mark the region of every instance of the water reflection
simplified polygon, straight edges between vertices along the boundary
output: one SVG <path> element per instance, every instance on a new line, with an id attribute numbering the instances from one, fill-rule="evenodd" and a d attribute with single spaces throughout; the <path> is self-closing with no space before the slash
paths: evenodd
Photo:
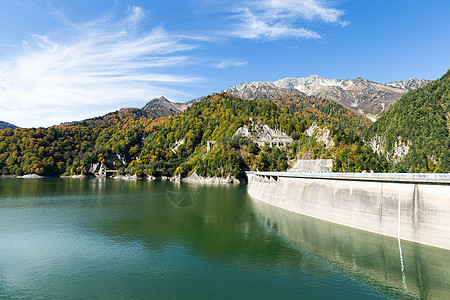
<path id="1" fill-rule="evenodd" d="M 218 297 L 235 299 L 262 298 L 358 298 L 417 297 L 444 298 L 448 289 L 449 276 L 448 252 L 401 242 L 404 270 L 402 274 L 398 241 L 303 217 L 248 198 L 245 186 L 205 186 L 141 181 L 57 179 L 21 180 L 0 178 L 0 298 L 172 298 L 209 299 Z"/>
<path id="2" fill-rule="evenodd" d="M 192 184 L 191 185 L 175 184 L 167 186 L 166 191 L 167 198 L 170 203 L 176 207 L 181 208 L 189 208 L 195 206 L 199 202 L 203 195 L 202 196 L 205 186 Z"/>
<path id="3" fill-rule="evenodd" d="M 270 231 L 276 231 L 302 247 L 329 261 L 339 268 L 375 286 L 391 293 L 423 299 L 448 299 L 450 292 L 450 253 L 447 251 L 370 233 L 318 220 L 286 211 L 256 200 L 252 200 L 252 205 L 259 221 L 260 226 Z"/>

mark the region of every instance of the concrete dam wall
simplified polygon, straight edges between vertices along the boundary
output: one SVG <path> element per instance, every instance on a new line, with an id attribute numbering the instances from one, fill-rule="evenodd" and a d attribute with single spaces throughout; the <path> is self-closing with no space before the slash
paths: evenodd
<path id="1" fill-rule="evenodd" d="M 290 211 L 327 221 L 383 235 L 445 249 L 450 251 L 450 179 L 447 174 L 428 175 L 416 174 L 374 174 L 342 173 L 315 173 L 256 172 L 248 175 L 249 179 L 249 185 L 248 192 L 253 198 Z"/>
<path id="2" fill-rule="evenodd" d="M 303 254 L 308 253 L 323 258 L 342 271 L 364 282 L 381 290 L 391 291 L 400 299 L 448 299 L 450 294 L 450 251 L 397 239 L 327 222 L 284 210 L 252 198 L 251 203 L 258 223 L 269 232 L 278 234 L 300 246 Z"/>

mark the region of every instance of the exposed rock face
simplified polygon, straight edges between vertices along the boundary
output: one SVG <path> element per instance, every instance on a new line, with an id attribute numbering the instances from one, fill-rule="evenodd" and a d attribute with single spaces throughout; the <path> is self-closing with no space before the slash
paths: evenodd
<path id="1" fill-rule="evenodd" d="M 260 98 L 272 100 L 276 98 L 284 95 L 295 94 L 303 94 L 297 90 L 289 88 L 281 87 L 276 86 L 274 83 L 268 82 L 252 82 L 250 83 L 242 83 L 238 85 L 234 86 L 228 88 L 225 92 L 232 94 L 244 99 L 256 99 Z"/>
<path id="2" fill-rule="evenodd" d="M 386 147 L 386 139 L 384 136 L 376 135 L 369 141 L 369 145 L 373 151 L 380 155 L 384 156 L 392 162 L 397 163 L 403 159 L 408 153 L 412 143 L 409 141 L 403 142 L 399 139 L 395 142 L 392 150 L 387 152 Z"/>
<path id="3" fill-rule="evenodd" d="M 38 178 L 42 178 L 44 177 L 36 174 L 27 174 L 22 176 L 19 178 L 33 179 Z"/>
<path id="4" fill-rule="evenodd" d="M 393 87 L 408 90 L 414 90 L 422 87 L 432 81 L 430 80 L 429 80 L 413 78 L 405 81 L 396 81 L 384 84 L 391 87 Z"/>
<path id="5" fill-rule="evenodd" d="M 188 105 L 179 103 L 175 103 L 170 101 L 163 96 L 162 97 L 153 99 L 146 104 L 141 110 L 145 112 L 152 117 L 156 119 L 157 118 L 165 117 L 175 115 L 180 113 L 188 107 Z"/>
<path id="6" fill-rule="evenodd" d="M 189 106 L 193 104 L 201 101 L 205 99 L 206 98 L 205 96 L 201 96 L 201 97 L 196 98 L 189 101 L 185 103 L 183 103 L 187 106 Z"/>
<path id="7" fill-rule="evenodd" d="M 386 84 L 377 83 L 360 77 L 351 80 L 335 79 L 325 79 L 317 75 L 310 75 L 312 76 L 301 78 L 287 78 L 278 80 L 274 82 L 262 82 L 242 83 L 238 85 L 230 87 L 224 91 L 246 99 L 262 98 L 271 99 L 288 94 L 304 94 L 333 100 L 356 112 L 365 116 L 374 121 L 385 112 L 388 110 L 389 106 L 410 90 L 418 88 L 428 83 L 428 80 L 411 79 L 406 81 L 399 81 Z"/>
<path id="8" fill-rule="evenodd" d="M 96 163 L 92 164 L 89 164 L 88 167 L 88 172 L 89 172 L 99 177 L 106 177 L 106 170 L 105 166 L 101 163 Z"/>
<path id="9" fill-rule="evenodd" d="M 278 129 L 274 130 L 269 127 L 265 124 L 261 122 L 254 124 L 252 119 L 250 126 L 245 125 L 242 127 L 238 128 L 234 135 L 235 136 L 242 136 L 250 138 L 254 142 L 261 147 L 266 145 L 275 146 L 285 146 L 285 145 L 293 142 L 293 139 L 285 133 Z"/>
<path id="10" fill-rule="evenodd" d="M 296 89 L 310 96 L 315 96 L 333 100 L 352 110 L 364 115 L 373 121 L 375 120 L 386 111 L 392 103 L 393 103 L 409 91 L 407 90 L 386 86 L 360 77 L 352 80 L 330 79 L 324 79 L 316 74 L 305 78 L 288 78 L 279 80 L 273 83 L 278 86 Z"/>
<path id="11" fill-rule="evenodd" d="M 106 167 L 108 167 L 112 169 L 117 169 L 121 167 L 124 167 L 124 169 L 127 165 L 127 163 L 124 158 L 119 155 L 120 154 L 113 153 L 107 158 L 106 163 Z"/>
<path id="12" fill-rule="evenodd" d="M 2 121 L 0 121 L 0 129 L 4 129 L 9 128 L 14 129 L 18 128 L 18 127 L 10 123 Z"/>
<path id="13" fill-rule="evenodd" d="M 174 146 L 175 147 L 171 148 L 171 151 L 175 154 L 177 154 L 178 148 L 182 145 L 184 144 L 184 140 L 180 140 L 176 141 Z"/>
<path id="14" fill-rule="evenodd" d="M 230 174 L 227 178 L 213 177 L 204 177 L 197 175 L 195 171 L 189 176 L 189 177 L 181 179 L 181 181 L 186 183 L 203 184 L 229 184 L 238 183 L 238 185 L 241 181 L 233 176 L 230 176 Z"/>
<path id="15" fill-rule="evenodd" d="M 326 128 L 321 128 L 314 123 L 304 132 L 309 136 L 314 136 L 317 142 L 322 142 L 324 143 L 326 148 L 330 148 L 334 146 L 335 144 L 331 136 L 331 133 L 329 129 L 325 127 Z"/>

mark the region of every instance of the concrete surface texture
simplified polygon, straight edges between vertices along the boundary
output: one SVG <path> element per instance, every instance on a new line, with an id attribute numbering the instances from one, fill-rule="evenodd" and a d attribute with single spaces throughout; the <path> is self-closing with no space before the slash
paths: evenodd
<path id="1" fill-rule="evenodd" d="M 313 160 L 297 160 L 292 168 L 287 171 L 293 172 L 297 172 L 318 173 L 328 173 L 332 171 L 333 165 L 333 160 L 331 159 L 317 159 Z"/>
<path id="2" fill-rule="evenodd" d="M 444 249 L 450 250 L 450 183 L 436 182 L 432 180 L 428 184 L 424 178 L 419 182 L 404 179 L 397 181 L 390 179 L 377 178 L 360 180 L 355 176 L 346 178 L 324 174 L 323 178 L 319 175 L 312 177 L 297 177 L 284 174 L 257 172 L 248 175 L 249 179 L 248 193 L 256 199 L 284 209 L 308 216 L 335 223 L 367 231 Z"/>
<path id="3" fill-rule="evenodd" d="M 327 222 L 283 210 L 253 198 L 252 205 L 259 224 L 270 232 L 275 232 L 300 245 L 302 249 L 316 256 L 324 258 L 339 269 L 383 290 L 393 291 L 401 299 L 447 299 L 450 292 L 450 251 L 397 239 Z"/>

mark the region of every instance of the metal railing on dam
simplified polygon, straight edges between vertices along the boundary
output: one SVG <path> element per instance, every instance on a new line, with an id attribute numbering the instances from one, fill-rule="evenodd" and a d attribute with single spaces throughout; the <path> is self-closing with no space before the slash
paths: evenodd
<path id="1" fill-rule="evenodd" d="M 450 174 L 371 173 L 308 173 L 286 172 L 257 172 L 247 172 L 249 180 L 248 192 L 253 198 L 290 211 L 327 221 L 375 233 L 445 249 L 450 251 Z"/>
<path id="2" fill-rule="evenodd" d="M 267 176 L 273 177 L 300 178 L 332 179 L 363 181 L 372 181 L 393 182 L 416 183 L 441 184 L 450 185 L 450 173 L 341 173 L 337 172 L 329 173 L 294 172 L 281 172 L 259 171 L 250 171 L 245 173 L 248 175 Z"/>

